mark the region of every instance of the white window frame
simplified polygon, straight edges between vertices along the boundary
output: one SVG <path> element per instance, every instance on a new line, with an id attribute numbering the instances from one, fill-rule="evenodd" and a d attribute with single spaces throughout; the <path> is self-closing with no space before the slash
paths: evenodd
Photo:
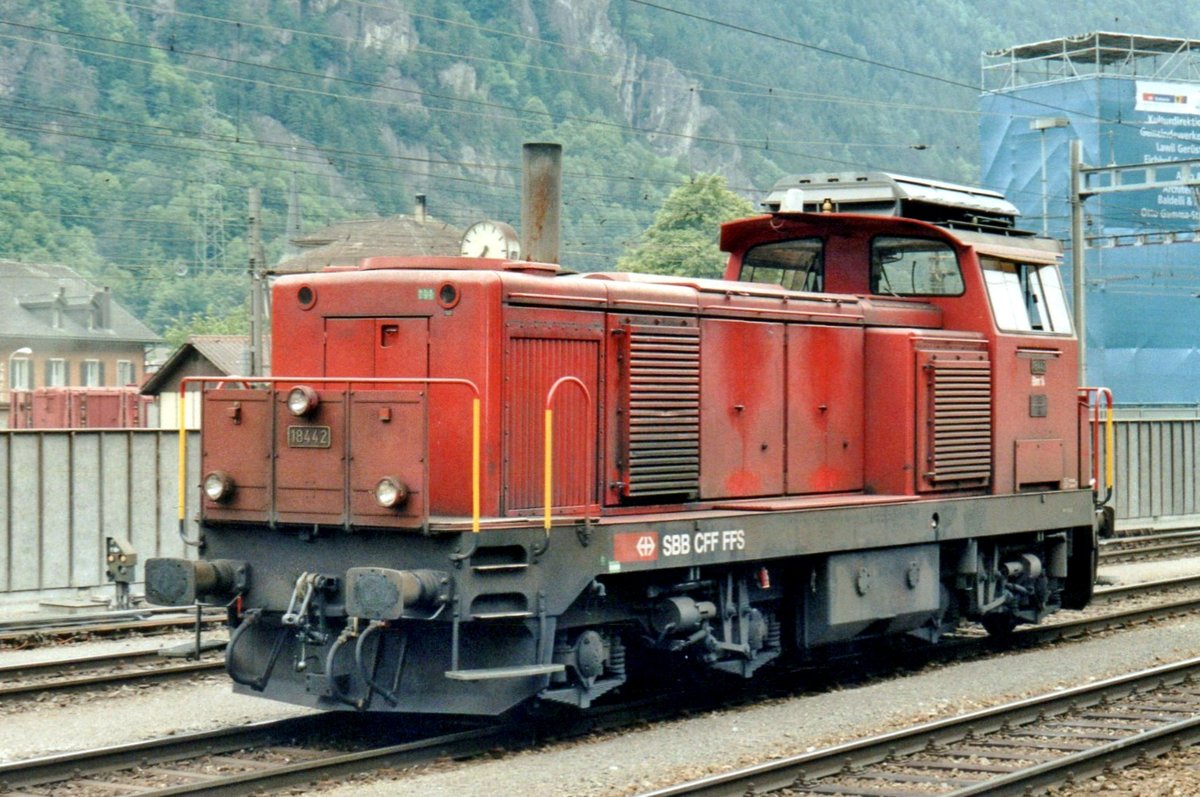
<path id="1" fill-rule="evenodd" d="M 135 384 L 136 380 L 136 370 L 131 360 L 118 360 L 116 364 L 117 386 L 122 387 Z"/>
<path id="2" fill-rule="evenodd" d="M 64 387 L 68 385 L 69 381 L 68 362 L 63 358 L 49 358 L 46 362 L 46 376 L 45 383 L 47 387 Z"/>
<path id="3" fill-rule="evenodd" d="M 103 362 L 98 359 L 86 359 L 81 362 L 80 371 L 81 378 L 80 381 L 82 386 L 87 387 L 100 387 L 104 386 Z"/>
<path id="4" fill-rule="evenodd" d="M 981 257 L 984 279 L 996 326 L 1001 331 L 1045 335 L 1070 335 L 1072 331 L 1071 315 L 1068 307 L 1060 273 L 1056 265 L 1022 263 L 990 257 Z M 1022 285 L 1022 273 L 1026 284 Z"/>
<path id="5" fill-rule="evenodd" d="M 29 391 L 33 389 L 33 376 L 32 361 L 26 357 L 15 357 L 10 360 L 9 390 Z"/>

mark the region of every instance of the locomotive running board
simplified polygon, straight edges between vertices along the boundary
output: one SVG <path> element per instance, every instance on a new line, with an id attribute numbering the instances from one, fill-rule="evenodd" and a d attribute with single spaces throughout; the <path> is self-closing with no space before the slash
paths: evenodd
<path id="1" fill-rule="evenodd" d="M 496 668 L 465 670 L 453 670 L 445 672 L 445 677 L 453 680 L 468 681 L 496 680 L 503 679 L 551 675 L 565 671 L 565 664 L 543 664 L 501 668 Z"/>
<path id="2" fill-rule="evenodd" d="M 735 510 L 773 512 L 809 509 L 834 508 L 844 506 L 855 506 L 869 504 L 908 503 L 918 501 L 923 496 L 913 495 L 868 495 L 861 493 L 839 493 L 784 497 L 775 497 L 737 501 L 721 501 L 713 503 L 712 508 L 716 510 Z"/>

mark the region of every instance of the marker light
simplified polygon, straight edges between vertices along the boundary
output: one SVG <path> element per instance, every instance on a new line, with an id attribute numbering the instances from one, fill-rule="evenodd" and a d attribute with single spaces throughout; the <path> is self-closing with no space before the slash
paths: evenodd
<path id="1" fill-rule="evenodd" d="M 298 417 L 302 417 L 311 413 L 318 406 L 319 398 L 315 390 L 307 386 L 297 386 L 290 391 L 287 398 L 287 405 L 292 414 Z"/>
<path id="2" fill-rule="evenodd" d="M 395 508 L 403 504 L 407 499 L 409 494 L 407 486 L 399 479 L 389 476 L 381 479 L 375 486 L 375 496 L 378 504 L 385 508 Z"/>
<path id="3" fill-rule="evenodd" d="M 233 494 L 235 486 L 232 478 L 225 471 L 213 471 L 206 475 L 203 484 L 204 493 L 212 502 L 221 502 L 226 500 Z"/>

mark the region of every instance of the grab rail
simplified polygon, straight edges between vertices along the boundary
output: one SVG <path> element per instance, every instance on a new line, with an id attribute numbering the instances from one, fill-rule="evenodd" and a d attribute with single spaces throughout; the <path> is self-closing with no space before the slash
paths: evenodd
<path id="1" fill-rule="evenodd" d="M 1098 496 L 1101 480 L 1100 443 L 1101 410 L 1102 402 L 1106 409 L 1103 421 L 1105 430 L 1104 447 L 1104 467 L 1103 474 L 1104 498 L 1094 501 L 1098 507 L 1107 504 L 1112 497 L 1114 489 L 1114 449 L 1115 445 L 1114 422 L 1114 400 L 1111 390 L 1105 387 L 1079 387 L 1080 401 L 1085 411 L 1091 409 L 1092 453 L 1092 487 L 1094 495 Z"/>
<path id="2" fill-rule="evenodd" d="M 236 383 L 246 387 L 252 384 L 274 385 L 278 383 L 296 384 L 344 384 L 348 390 L 355 385 L 399 385 L 408 384 L 460 386 L 468 388 L 473 394 L 472 407 L 472 533 L 480 533 L 480 510 L 481 393 L 476 383 L 464 378 L 395 378 L 319 377 L 256 377 L 238 378 L 203 376 L 185 378 L 180 382 L 178 403 L 179 443 L 178 519 L 180 536 L 190 544 L 197 544 L 186 539 L 186 494 L 184 484 L 186 477 L 186 440 L 185 417 L 186 388 L 189 384 L 204 383 Z"/>
<path id="3" fill-rule="evenodd" d="M 554 382 L 547 394 L 544 411 L 545 436 L 544 455 L 544 528 L 547 535 L 551 529 L 552 480 L 553 401 L 558 390 L 562 385 L 569 383 L 577 385 L 583 393 L 586 403 L 587 412 L 591 417 L 592 399 L 590 392 L 582 380 L 573 376 L 563 376 Z M 585 468 L 585 481 L 587 493 L 585 497 L 584 520 L 585 527 L 590 525 L 591 496 L 593 476 L 592 469 L 595 452 L 589 450 L 586 457 Z M 589 449 L 595 445 L 596 436 L 593 434 L 589 436 Z"/>

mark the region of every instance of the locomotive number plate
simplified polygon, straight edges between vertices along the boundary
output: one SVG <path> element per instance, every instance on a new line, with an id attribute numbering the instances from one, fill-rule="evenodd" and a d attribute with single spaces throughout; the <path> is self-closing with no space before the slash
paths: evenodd
<path id="1" fill-rule="evenodd" d="M 331 428 L 327 426 L 297 426 L 293 425 L 287 427 L 287 446 L 299 448 L 331 448 Z"/>

